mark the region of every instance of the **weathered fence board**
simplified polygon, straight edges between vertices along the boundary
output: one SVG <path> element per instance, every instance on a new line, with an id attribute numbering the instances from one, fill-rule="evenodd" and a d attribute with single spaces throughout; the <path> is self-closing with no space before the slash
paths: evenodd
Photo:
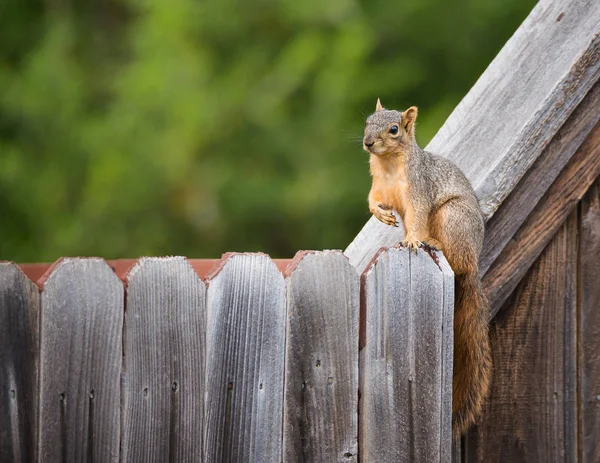
<path id="1" fill-rule="evenodd" d="M 497 313 L 502 305 L 513 292 L 521 279 L 552 238 L 565 219 L 600 174 L 600 122 L 592 131 L 513 238 L 500 254 L 483 279 L 483 287 L 490 300 L 491 318 Z"/>
<path id="2" fill-rule="evenodd" d="M 474 186 L 486 217 L 490 218 L 537 159 L 562 125 L 598 79 L 600 72 L 600 3 L 596 0 L 541 0 L 454 111 L 428 146 L 428 150 L 447 157 L 460 167 Z M 378 220 L 373 217 L 345 251 L 353 265 L 361 272 L 381 247 L 394 245 L 403 239 L 403 230 L 374 223 Z"/>
<path id="3" fill-rule="evenodd" d="M 359 275 L 341 252 L 326 251 L 322 252 L 299 252 L 288 271 L 287 284 L 287 320 L 284 431 L 284 461 L 311 462 L 332 462 L 357 461 L 358 445 L 358 357 Z"/>
<path id="4" fill-rule="evenodd" d="M 544 251 L 517 290 L 514 301 L 498 315 L 492 340 L 494 372 L 491 393 L 476 431 L 469 435 L 465 449 L 465 462 L 573 462 L 577 460 L 577 343 L 576 339 L 577 327 L 576 275 L 577 259 L 577 212 L 575 210 Z"/>
<path id="5" fill-rule="evenodd" d="M 454 317 L 455 283 L 454 273 L 449 264 L 441 252 L 436 252 L 434 256 L 443 275 L 443 286 L 444 290 L 443 297 L 442 343 L 441 362 L 442 377 L 441 428 L 441 442 L 440 459 L 442 463 L 450 460 L 450 456 L 460 455 L 460 447 L 457 448 L 450 439 L 444 437 L 452 435 L 452 416 L 450 412 L 452 408 L 453 361 L 454 343 Z"/>
<path id="6" fill-rule="evenodd" d="M 597 463 L 600 459 L 600 306 L 600 178 L 590 190 L 582 202 L 581 220 L 580 227 L 579 271 L 578 275 L 581 279 L 578 292 L 581 311 L 579 322 L 580 338 L 580 362 L 581 382 L 580 386 L 581 402 L 581 462 L 586 463 Z"/>
<path id="7" fill-rule="evenodd" d="M 536 6 L 461 102 L 429 145 L 432 151 L 451 157 L 473 183 L 486 217 L 490 217 L 533 163 L 600 76 L 600 3 L 596 0 L 541 0 Z"/>
<path id="8" fill-rule="evenodd" d="M 123 383 L 123 418 L 122 461 L 163 462 L 202 461 L 204 406 L 205 354 L 205 286 L 186 259 L 182 257 L 165 258 L 142 258 L 127 274 L 127 307 L 125 318 L 124 372 Z"/>
<path id="9" fill-rule="evenodd" d="M 41 298 L 39 454 L 45 462 L 119 461 L 120 424 L 120 385 L 122 354 L 122 340 L 124 287 L 122 283 L 102 259 L 69 259 L 59 261 L 45 281 Z"/>
<path id="10" fill-rule="evenodd" d="M 447 323 L 452 320 L 453 298 L 447 299 L 444 289 L 444 274 L 429 255 L 420 249 L 415 255 L 404 249 L 392 248 L 381 252 L 361 277 L 364 290 L 361 327 L 360 378 L 360 461 L 401 462 L 437 462 L 450 460 L 451 436 L 447 416 L 443 416 L 442 405 L 448 403 L 448 372 L 442 371 L 452 366 L 441 359 L 447 360 L 452 352 L 446 337 L 452 338 L 453 327 Z M 445 408 L 444 413 L 450 414 L 451 408 Z"/>
<path id="11" fill-rule="evenodd" d="M 38 287 L 24 275 L 15 263 L 0 262 L 0 462 L 35 462 L 37 445 L 38 376 L 39 358 L 39 322 L 40 296 Z"/>
<path id="12" fill-rule="evenodd" d="M 561 172 L 600 119 L 600 82 L 597 82 L 584 99 L 557 133 L 544 151 L 491 218 L 486 225 L 484 244 L 482 253 L 480 257 L 480 273 L 484 274 L 518 230 L 520 224 L 524 223 L 531 212 Z"/>
<path id="13" fill-rule="evenodd" d="M 205 457 L 207 461 L 263 462 L 280 461 L 282 456 L 283 399 L 286 319 L 285 283 L 282 275 L 268 256 L 257 254 L 229 254 L 222 265 L 210 276 L 207 294 L 207 362 L 205 441 Z"/>

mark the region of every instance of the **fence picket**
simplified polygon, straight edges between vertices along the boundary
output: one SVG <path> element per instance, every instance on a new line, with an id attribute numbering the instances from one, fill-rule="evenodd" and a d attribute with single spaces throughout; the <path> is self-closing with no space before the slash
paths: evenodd
<path id="1" fill-rule="evenodd" d="M 448 355 L 449 344 L 447 337 L 453 335 L 449 311 L 454 301 L 444 297 L 444 273 L 428 254 L 420 250 L 416 254 L 400 248 L 391 248 L 382 251 L 363 274 L 364 299 L 363 318 L 364 331 L 361 335 L 360 370 L 361 397 L 360 408 L 360 461 L 405 462 L 437 462 L 448 461 L 451 435 L 448 425 L 450 409 L 442 407 L 448 402 L 447 372 L 443 370 L 452 367 L 441 360 Z"/>
<path id="2" fill-rule="evenodd" d="M 193 461 L 203 461 L 202 448 L 205 368 L 205 286 L 186 259 L 182 257 L 164 258 L 142 258 L 127 274 L 127 308 L 125 316 L 125 337 L 123 395 L 123 414 L 124 432 L 122 444 L 122 461 L 166 462 Z"/>
<path id="3" fill-rule="evenodd" d="M 283 392 L 285 345 L 285 283 L 283 277 L 269 257 L 261 254 L 229 254 L 210 278 L 207 293 L 207 366 L 205 440 L 205 461 L 268 462 L 279 462 L 282 456 Z"/>
<path id="4" fill-rule="evenodd" d="M 0 462 L 36 462 L 37 436 L 39 342 L 39 322 L 40 296 L 38 287 L 26 277 L 16 264 L 7 262 L 0 262 Z"/>
<path id="5" fill-rule="evenodd" d="M 104 260 L 95 258 L 84 259 L 67 258 L 58 262 L 45 280 L 41 299 L 39 455 L 44 462 L 119 461 L 120 424 L 120 382 L 122 355 L 122 338 L 124 298 L 124 286 Z"/>
<path id="6" fill-rule="evenodd" d="M 358 445 L 358 418 L 357 413 L 358 391 L 358 348 L 359 276 L 342 252 L 325 251 L 321 252 L 299 252 L 289 270 L 287 280 L 287 321 L 284 438 L 284 461 L 357 461 Z"/>

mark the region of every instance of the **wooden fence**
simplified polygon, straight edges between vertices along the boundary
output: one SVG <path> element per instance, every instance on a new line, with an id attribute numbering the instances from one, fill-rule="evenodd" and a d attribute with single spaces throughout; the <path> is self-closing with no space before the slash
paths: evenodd
<path id="1" fill-rule="evenodd" d="M 262 254 L 227 254 L 203 280 L 184 257 L 142 258 L 120 279 L 103 259 L 69 258 L 57 262 L 35 285 L 14 263 L 0 263 L 0 461 L 78 462 L 83 461 L 206 462 L 353 461 L 449 461 L 451 449 L 451 409 L 453 274 L 442 255 L 392 248 L 381 251 L 360 277 L 341 251 L 300 252 L 282 274 L 270 258 Z"/>
<path id="2" fill-rule="evenodd" d="M 598 0 L 541 0 L 426 147 L 456 162 L 476 189 L 487 223 L 480 269 L 494 316 L 503 308 L 505 318 L 497 319 L 492 392 L 479 426 L 451 450 L 450 429 L 453 276 L 443 256 L 390 248 L 402 239 L 403 231 L 371 219 L 344 252 L 301 252 L 284 272 L 264 254 L 228 254 L 204 279 L 185 258 L 141 259 L 122 279 L 101 259 L 64 259 L 35 284 L 13 263 L 0 263 L 0 462 L 27 461 L 297 461 L 440 462 L 453 461 L 599 461 L 598 299 L 599 198 L 600 167 L 600 5 Z M 511 374 L 518 353 L 522 368 Z M 588 190 L 590 198 L 577 206 Z"/>

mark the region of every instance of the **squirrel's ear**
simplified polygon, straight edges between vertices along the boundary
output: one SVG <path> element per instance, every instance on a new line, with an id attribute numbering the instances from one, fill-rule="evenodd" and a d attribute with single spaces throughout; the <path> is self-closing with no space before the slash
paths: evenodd
<path id="1" fill-rule="evenodd" d="M 402 120 L 402 124 L 405 130 L 409 133 L 413 130 L 415 121 L 417 117 L 418 111 L 417 107 L 413 106 L 403 112 L 401 116 Z"/>
<path id="2" fill-rule="evenodd" d="M 382 111 L 384 109 L 381 103 L 379 97 L 376 104 L 376 112 Z"/>

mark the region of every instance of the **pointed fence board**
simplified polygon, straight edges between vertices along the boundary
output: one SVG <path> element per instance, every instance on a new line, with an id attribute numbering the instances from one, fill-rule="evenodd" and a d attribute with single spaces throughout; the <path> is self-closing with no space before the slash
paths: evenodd
<path id="1" fill-rule="evenodd" d="M 445 462 L 451 459 L 451 432 L 449 421 L 451 412 L 448 381 L 452 373 L 444 370 L 452 367 L 451 341 L 453 337 L 453 297 L 449 298 L 450 289 L 444 287 L 446 268 L 444 272 L 425 251 L 419 250 L 416 254 L 400 248 L 382 250 L 362 276 L 363 293 L 361 331 L 360 374 L 360 461 L 421 462 Z"/>
<path id="2" fill-rule="evenodd" d="M 44 283 L 41 299 L 39 456 L 47 462 L 119 461 L 120 421 L 120 392 L 124 295 L 124 286 L 104 260 L 95 258 L 84 259 L 66 258 L 57 263 Z"/>
<path id="3" fill-rule="evenodd" d="M 205 461 L 246 462 L 276 462 L 282 460 L 283 400 L 286 316 L 285 285 L 283 276 L 268 256 L 260 254 L 231 254 L 225 256 L 224 261 L 209 278 L 207 294 L 207 369 L 205 427 Z"/>
<path id="4" fill-rule="evenodd" d="M 580 339 L 579 364 L 582 373 L 580 386 L 581 402 L 581 426 L 580 430 L 581 458 L 582 463 L 592 463 L 600 461 L 600 392 L 600 259 L 600 178 L 589 191 L 582 202 L 580 229 L 579 270 L 580 281 L 578 287 L 580 309 L 579 326 Z"/>
<path id="5" fill-rule="evenodd" d="M 600 3 L 596 0 L 541 0 L 453 112 L 427 147 L 429 151 L 447 157 L 461 168 L 474 187 L 486 218 L 491 217 L 534 163 L 600 76 Z M 381 247 L 394 245 L 403 238 L 402 228 L 385 227 L 372 217 L 345 252 L 354 266 L 361 272 Z"/>
<path id="6" fill-rule="evenodd" d="M 123 416 L 122 461 L 153 462 L 203 461 L 203 438 L 205 361 L 205 286 L 187 260 L 182 257 L 142 258 L 127 274 L 127 308 L 125 316 L 125 335 L 123 389 Z"/>
<path id="7" fill-rule="evenodd" d="M 40 299 L 39 289 L 14 263 L 0 262 L 0 462 L 35 462 L 37 445 L 38 376 L 39 356 L 39 321 Z"/>
<path id="8" fill-rule="evenodd" d="M 286 278 L 287 288 L 287 320 L 284 437 L 284 461 L 311 462 L 357 462 L 358 444 L 358 360 L 359 276 L 343 254 L 339 251 L 307 252 L 302 251 L 297 254 Z"/>

